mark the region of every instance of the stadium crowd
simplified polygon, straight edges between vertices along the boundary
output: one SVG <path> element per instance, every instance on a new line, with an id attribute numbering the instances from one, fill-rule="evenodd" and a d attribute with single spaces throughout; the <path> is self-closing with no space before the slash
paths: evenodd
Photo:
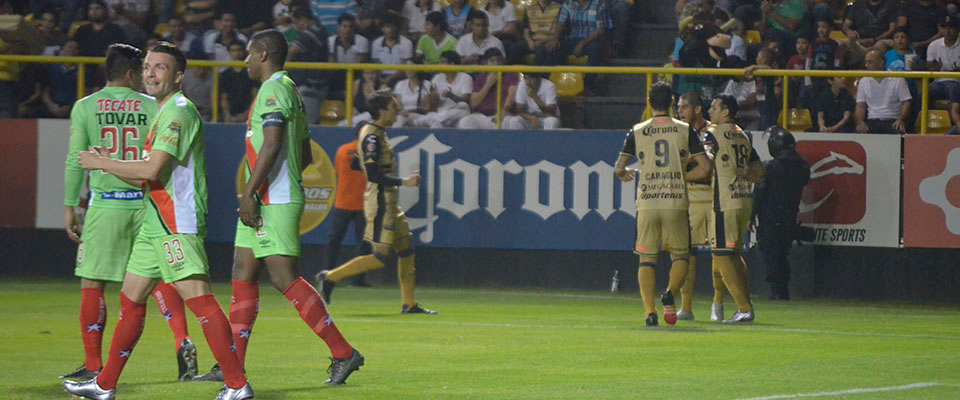
<path id="1" fill-rule="evenodd" d="M 191 59 L 244 60 L 247 38 L 257 30 L 273 27 L 283 32 L 291 48 L 287 60 L 396 64 L 516 64 L 555 65 L 576 62 L 601 66 L 611 56 L 624 56 L 631 4 L 624 0 L 285 0 L 271 1 L 239 0 L 0 0 L 2 53 L 58 56 L 103 56 L 109 43 L 124 42 L 143 48 L 162 40 L 177 44 Z M 741 110 L 737 123 L 754 130 L 777 123 L 782 111 L 781 78 L 752 76 L 754 70 L 768 68 L 821 70 L 842 69 L 960 71 L 958 2 L 950 0 L 676 0 L 679 35 L 670 60 L 675 67 L 740 67 L 748 72 L 742 77 L 675 75 L 672 84 L 677 95 L 698 91 L 707 103 L 715 94 L 728 93 L 738 99 Z M 352 105 L 344 105 L 345 72 L 293 70 L 292 74 L 304 98 L 310 123 L 320 123 L 324 103 L 342 119 L 343 107 L 352 106 L 355 124 L 369 119 L 364 100 L 378 88 L 389 88 L 402 98 L 406 110 L 395 126 L 483 128 L 494 126 L 496 80 L 481 74 L 409 74 L 391 70 L 357 76 Z M 914 132 L 920 109 L 918 81 L 900 79 L 790 78 L 789 97 L 791 129 L 830 132 Z M 76 98 L 77 68 L 72 64 L 6 64 L 0 65 L 0 117 L 67 117 Z M 505 74 L 502 94 L 505 128 L 560 127 L 557 85 L 545 74 Z M 183 90 L 209 121 L 216 106 L 220 122 L 243 122 L 258 87 L 241 68 L 221 68 L 218 98 L 211 98 L 213 78 L 210 68 L 191 68 L 184 78 Z M 931 80 L 929 90 L 932 112 L 943 114 L 950 133 L 960 133 L 960 78 Z M 88 67 L 85 81 L 88 93 L 104 84 L 102 71 Z M 583 77 L 585 93 L 599 94 L 603 87 L 593 75 Z"/>
<path id="2" fill-rule="evenodd" d="M 673 65 L 679 67 L 746 67 L 746 76 L 732 79 L 712 76 L 676 76 L 673 83 L 678 95 L 698 91 L 708 102 L 715 94 L 726 93 L 737 98 L 740 108 L 738 123 L 748 129 L 757 129 L 775 124 L 780 116 L 783 102 L 781 78 L 752 76 L 754 70 L 768 68 L 817 70 L 960 71 L 960 47 L 958 41 L 958 1 L 920 0 L 678 0 L 675 9 L 680 32 L 672 57 Z M 873 79 L 815 78 L 790 78 L 788 84 L 789 124 L 793 130 L 828 132 L 918 133 L 921 90 L 919 82 L 902 78 Z M 949 134 L 960 133 L 960 78 L 940 78 L 929 82 L 929 97 L 932 113 L 949 114 Z"/>
<path id="3" fill-rule="evenodd" d="M 444 0 L 283 0 L 96 0 L 74 1 L 52 0 L 0 1 L 0 12 L 5 23 L 0 29 L 5 44 L 0 53 L 57 56 L 103 56 L 109 44 L 121 41 L 145 49 L 162 40 L 176 44 L 190 59 L 244 60 L 248 37 L 257 30 L 273 27 L 283 32 L 290 46 L 288 60 L 318 62 L 404 64 L 481 64 L 532 63 L 550 65 L 567 63 L 568 56 L 583 57 L 588 65 L 601 65 L 607 51 L 622 52 L 627 35 L 628 3 L 624 0 L 537 0 L 520 7 L 508 1 Z M 487 79 L 485 74 L 416 74 L 391 71 L 358 75 L 353 108 L 363 122 L 366 96 L 381 87 L 391 88 L 403 101 L 405 109 L 396 126 L 455 126 L 463 115 L 462 127 L 489 127 L 496 109 L 495 79 Z M 4 117 L 67 117 L 76 98 L 77 68 L 74 64 L 6 64 L 0 66 L 0 114 Z M 211 98 L 213 78 L 211 69 L 192 67 L 184 77 L 183 92 L 196 104 L 204 118 L 211 119 L 213 107 L 218 107 L 219 122 L 243 122 L 257 89 L 243 68 L 219 68 L 221 83 L 218 98 Z M 557 87 L 543 74 L 505 74 L 503 92 L 510 128 L 558 127 Z M 344 99 L 344 71 L 292 71 L 306 104 L 310 123 L 321 123 L 320 110 L 327 99 Z M 91 93 L 104 84 L 102 68 L 87 68 L 86 91 Z"/>

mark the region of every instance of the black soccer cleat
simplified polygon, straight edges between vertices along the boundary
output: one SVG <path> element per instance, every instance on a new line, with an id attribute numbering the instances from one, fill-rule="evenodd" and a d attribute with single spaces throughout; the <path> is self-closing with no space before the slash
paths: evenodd
<path id="1" fill-rule="evenodd" d="M 675 306 L 675 302 L 674 297 L 671 292 L 668 290 L 661 295 L 661 302 L 663 306 L 664 314 L 664 321 L 669 325 L 674 325 L 677 320 L 677 316 Z"/>
<path id="2" fill-rule="evenodd" d="M 177 358 L 179 371 L 178 378 L 181 381 L 190 381 L 199 374 L 198 371 L 197 350 L 195 346 L 189 338 L 185 338 L 180 345 L 177 352 Z"/>
<path id="3" fill-rule="evenodd" d="M 331 295 L 333 290 L 336 285 L 337 284 L 326 279 L 327 274 L 331 271 L 328 270 L 322 270 L 316 274 L 315 278 L 316 282 L 316 287 L 319 293 L 327 306 L 331 303 Z"/>
<path id="4" fill-rule="evenodd" d="M 96 377 L 102 370 L 102 368 L 95 371 L 86 370 L 85 365 L 82 365 L 74 371 L 70 373 L 59 376 L 60 379 L 68 379 L 78 381 L 87 381 L 92 379 Z"/>
<path id="5" fill-rule="evenodd" d="M 650 313 L 652 314 L 648 314 L 645 320 L 645 326 L 650 327 L 654 327 L 658 326 L 658 317 L 656 313 Z"/>
<path id="6" fill-rule="evenodd" d="M 401 314 L 423 314 L 434 315 L 438 313 L 433 310 L 427 309 L 423 307 L 418 303 L 412 306 L 402 305 Z"/>
<path id="7" fill-rule="evenodd" d="M 224 382 L 224 379 L 222 371 L 218 364 L 214 364 L 210 371 L 206 374 L 201 375 L 193 377 L 192 380 L 195 381 L 222 382 Z"/>
<path id="8" fill-rule="evenodd" d="M 351 373 L 359 369 L 364 363 L 364 357 L 354 348 L 350 357 L 340 359 L 331 357 L 331 363 L 328 369 L 329 378 L 324 383 L 332 386 L 344 384 Z"/>

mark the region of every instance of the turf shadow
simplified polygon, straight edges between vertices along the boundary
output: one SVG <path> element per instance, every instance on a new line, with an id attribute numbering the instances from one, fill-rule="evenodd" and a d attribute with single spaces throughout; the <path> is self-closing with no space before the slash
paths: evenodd
<path id="1" fill-rule="evenodd" d="M 279 400 L 287 398 L 288 395 L 296 394 L 317 393 L 327 393 L 331 395 L 335 392 L 327 392 L 332 390 L 337 391 L 344 390 L 350 386 L 341 386 L 333 387 L 325 385 L 319 385 L 321 386 L 300 387 L 258 391 L 255 388 L 256 399 L 270 399 Z"/>

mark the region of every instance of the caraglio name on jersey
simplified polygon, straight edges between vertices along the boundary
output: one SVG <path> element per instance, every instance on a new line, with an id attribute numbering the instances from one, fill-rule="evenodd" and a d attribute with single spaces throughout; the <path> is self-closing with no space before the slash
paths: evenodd
<path id="1" fill-rule="evenodd" d="M 520 208 L 545 220 L 556 215 L 569 212 L 580 220 L 593 211 L 605 220 L 618 211 L 633 216 L 636 212 L 636 182 L 620 182 L 613 173 L 613 165 L 603 161 L 588 165 L 581 161 L 565 166 L 542 160 L 530 165 L 522 165 L 512 159 L 503 161 L 492 158 L 481 166 L 458 158 L 438 165 L 436 157 L 450 151 L 452 147 L 442 142 L 431 134 L 421 141 L 398 152 L 398 176 L 406 176 L 418 169 L 421 176 L 421 189 L 401 188 L 399 195 L 399 204 L 406 212 L 423 201 L 424 216 L 406 214 L 412 230 L 423 228 L 418 238 L 427 244 L 433 240 L 435 222 L 438 218 L 438 208 L 458 219 L 482 210 L 494 221 L 505 211 L 504 197 L 507 186 L 503 183 L 510 175 L 522 177 L 523 202 Z M 394 148 L 408 139 L 407 135 L 388 139 Z M 481 175 L 485 176 L 486 193 L 481 197 Z M 614 196 L 619 195 L 619 204 L 615 209 Z M 618 195 L 613 189 L 618 183 L 621 188 Z M 571 194 L 569 200 L 565 193 Z"/>

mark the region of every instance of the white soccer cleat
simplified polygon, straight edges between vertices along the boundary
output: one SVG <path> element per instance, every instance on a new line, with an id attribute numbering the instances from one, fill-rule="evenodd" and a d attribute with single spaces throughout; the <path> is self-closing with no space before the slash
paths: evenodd
<path id="1" fill-rule="evenodd" d="M 680 308 L 677 313 L 677 319 L 680 320 L 690 321 L 694 321 L 694 315 L 692 311 L 688 311 L 682 308 Z"/>
<path id="2" fill-rule="evenodd" d="M 100 387 L 99 386 L 95 378 L 90 380 L 81 382 L 66 381 L 62 382 L 62 386 L 65 391 L 75 396 L 81 397 L 92 400 L 111 400 L 115 399 L 116 389 L 105 390 Z"/>
<path id="3" fill-rule="evenodd" d="M 724 320 L 724 311 L 722 303 L 713 303 L 711 307 L 711 315 L 710 320 L 714 322 L 720 322 Z"/>
<path id="4" fill-rule="evenodd" d="M 234 389 L 224 386 L 219 394 L 214 400 L 242 400 L 251 399 L 255 396 L 252 388 L 248 381 L 243 387 L 238 389 Z"/>
<path id="5" fill-rule="evenodd" d="M 753 322 L 755 317 L 753 309 L 746 312 L 742 312 L 738 311 L 729 319 L 724 321 L 724 323 L 744 323 Z"/>

